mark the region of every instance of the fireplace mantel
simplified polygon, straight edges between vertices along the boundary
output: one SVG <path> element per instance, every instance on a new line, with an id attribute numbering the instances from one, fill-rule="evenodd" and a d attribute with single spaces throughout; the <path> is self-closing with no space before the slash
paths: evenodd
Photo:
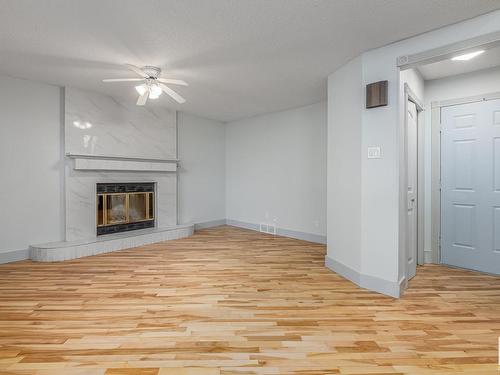
<path id="1" fill-rule="evenodd" d="M 131 172 L 135 171 L 140 172 L 176 172 L 179 161 L 178 159 L 154 159 L 132 158 L 116 156 L 87 155 L 66 153 L 66 156 L 74 160 L 73 169 L 84 171 L 126 171 Z"/>

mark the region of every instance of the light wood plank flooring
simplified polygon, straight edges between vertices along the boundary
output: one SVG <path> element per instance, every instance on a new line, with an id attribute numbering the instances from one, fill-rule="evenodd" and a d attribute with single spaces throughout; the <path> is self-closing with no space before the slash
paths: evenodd
<path id="1" fill-rule="evenodd" d="M 181 374 L 499 374 L 497 345 L 500 334 L 500 278 L 439 266 L 420 267 L 403 298 L 397 300 L 359 288 L 324 267 L 325 246 L 229 227 L 221 227 L 200 231 L 189 238 L 60 263 L 36 263 L 25 261 L 0 266 L 0 374 L 149 374 L 154 375 Z"/>

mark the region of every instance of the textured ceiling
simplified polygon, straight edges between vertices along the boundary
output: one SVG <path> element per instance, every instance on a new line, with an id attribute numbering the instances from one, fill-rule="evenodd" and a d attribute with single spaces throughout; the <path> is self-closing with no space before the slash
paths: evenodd
<path id="1" fill-rule="evenodd" d="M 131 83 L 103 84 L 102 78 L 135 77 L 120 64 L 157 65 L 164 69 L 165 75 L 189 81 L 190 86 L 177 89 L 188 101 L 183 105 L 177 105 L 165 96 L 147 105 L 163 105 L 210 118 L 226 121 L 312 103 L 326 98 L 326 77 L 339 66 L 364 51 L 404 38 L 497 9 L 500 5 L 498 0 L 234 0 L 115 0 L 0 0 L 0 73 L 18 77 L 94 90 L 134 101 L 135 92 Z"/>

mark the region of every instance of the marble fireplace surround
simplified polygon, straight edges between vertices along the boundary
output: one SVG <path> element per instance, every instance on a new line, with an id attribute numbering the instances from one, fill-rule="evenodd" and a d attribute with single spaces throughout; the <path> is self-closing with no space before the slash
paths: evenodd
<path id="1" fill-rule="evenodd" d="M 65 176 L 64 180 L 65 202 L 65 241 L 30 246 L 30 258 L 37 261 L 61 261 L 183 237 L 191 235 L 194 229 L 193 225 L 177 225 L 177 167 L 176 112 L 163 108 L 138 107 L 134 104 L 124 103 L 103 94 L 65 88 L 65 153 L 64 162 Z M 156 207 L 155 228 L 127 232 L 96 237 L 96 183 L 114 183 L 151 182 L 155 184 Z"/>
<path id="2" fill-rule="evenodd" d="M 66 225 L 65 232 L 67 241 L 85 240 L 96 236 L 96 183 L 151 182 L 155 184 L 155 194 L 156 198 L 155 217 L 157 228 L 175 226 L 177 221 L 177 177 L 175 172 L 126 171 L 74 170 L 75 160 L 69 159 L 66 163 L 66 207 L 65 211 L 66 219 Z"/>

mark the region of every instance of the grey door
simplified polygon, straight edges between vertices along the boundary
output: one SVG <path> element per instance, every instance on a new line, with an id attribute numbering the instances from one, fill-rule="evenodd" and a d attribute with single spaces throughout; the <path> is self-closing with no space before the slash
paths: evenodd
<path id="1" fill-rule="evenodd" d="M 492 273 L 500 274 L 500 100 L 491 100 L 445 107 L 441 109 L 442 133 L 441 138 L 441 263 Z"/>

